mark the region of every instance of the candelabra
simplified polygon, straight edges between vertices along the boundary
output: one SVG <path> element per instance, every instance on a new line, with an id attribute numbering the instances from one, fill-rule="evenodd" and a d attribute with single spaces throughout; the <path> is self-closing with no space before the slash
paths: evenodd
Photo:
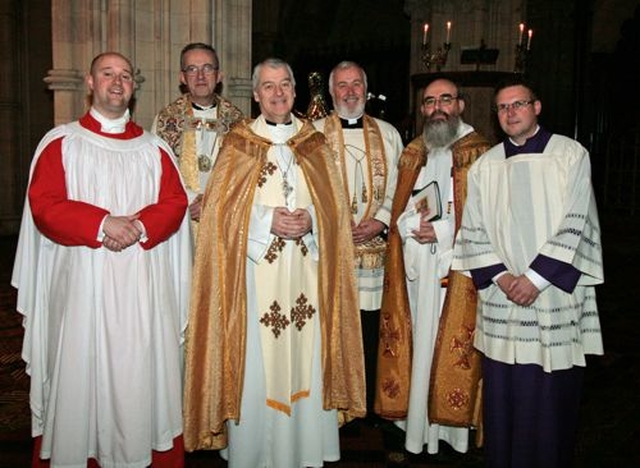
<path id="1" fill-rule="evenodd" d="M 527 59 L 531 49 L 531 45 L 533 33 L 532 29 L 527 30 L 527 36 L 526 47 L 525 44 L 524 37 L 525 27 L 525 23 L 519 23 L 519 35 L 518 42 L 515 49 L 515 59 L 514 72 L 524 74 L 526 71 Z"/>
<path id="2" fill-rule="evenodd" d="M 451 42 L 444 42 L 442 48 L 438 47 L 436 51 L 432 53 L 431 48 L 430 42 L 426 42 L 422 44 L 422 54 L 421 59 L 428 71 L 434 64 L 438 73 L 446 63 L 448 57 L 448 53 L 451 48 Z"/>
<path id="3" fill-rule="evenodd" d="M 515 61 L 514 72 L 524 74 L 526 71 L 527 59 L 530 52 L 530 49 L 523 44 L 517 44 L 515 50 Z"/>

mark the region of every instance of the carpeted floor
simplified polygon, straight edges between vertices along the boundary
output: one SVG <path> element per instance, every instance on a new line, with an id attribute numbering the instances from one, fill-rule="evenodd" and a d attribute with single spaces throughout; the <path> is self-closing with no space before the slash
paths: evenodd
<path id="1" fill-rule="evenodd" d="M 636 294 L 640 286 L 640 247 L 638 231 L 640 220 L 603 220 L 603 236 L 606 283 L 597 290 L 605 342 L 606 356 L 589 358 L 586 376 L 576 454 L 575 468 L 631 468 L 640 466 L 640 449 L 634 445 L 640 438 L 640 310 Z M 15 311 L 15 292 L 9 283 L 16 241 L 16 237 L 0 237 L 0 468 L 20 468 L 29 466 L 31 447 L 28 401 L 28 381 L 20 355 L 22 332 L 20 315 Z M 437 456 L 409 455 L 394 448 L 397 434 L 388 426 L 355 421 L 341 430 L 341 461 L 325 465 L 330 468 L 435 467 L 442 466 L 468 468 L 483 467 L 482 449 L 474 449 L 462 456 L 445 446 Z M 208 468 L 227 467 L 216 452 L 199 452 L 187 455 L 187 468 Z"/>

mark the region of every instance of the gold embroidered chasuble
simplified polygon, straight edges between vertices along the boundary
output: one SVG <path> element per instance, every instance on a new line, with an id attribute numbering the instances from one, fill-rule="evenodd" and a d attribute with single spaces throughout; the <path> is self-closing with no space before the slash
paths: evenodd
<path id="1" fill-rule="evenodd" d="M 196 146 L 196 132 L 204 127 L 207 130 L 217 132 L 219 141 L 229 130 L 232 125 L 243 117 L 241 111 L 229 101 L 218 95 L 213 96 L 217 111 L 217 119 L 194 119 L 194 113 L 190 94 L 186 93 L 160 111 L 154 123 L 154 132 L 170 145 L 178 160 L 179 167 L 186 187 L 194 192 L 201 193 L 205 187 L 201 187 L 199 175 L 200 171 Z M 215 142 L 218 146 L 221 141 Z M 212 157 L 215 155 L 206 155 Z"/>
<path id="2" fill-rule="evenodd" d="M 398 181 L 392 209 L 392 215 L 388 241 L 389 245 L 385 267 L 384 289 L 380 320 L 380 339 L 374 412 L 385 418 L 397 420 L 406 418 L 410 392 L 412 348 L 411 314 L 405 278 L 402 240 L 397 228 L 397 220 L 404 210 L 410 197 L 421 168 L 425 165 L 428 157 L 424 139 L 420 136 L 412 141 L 404 150 L 399 163 Z M 429 414 L 429 422 L 457 426 L 480 425 L 480 355 L 473 347 L 476 313 L 476 291 L 471 279 L 456 271 L 449 271 L 448 284 L 435 347 L 431 374 Z M 472 163 L 489 148 L 489 142 L 473 131 L 455 142 L 452 147 L 453 161 L 453 192 L 455 212 L 455 230 L 459 230 L 467 189 L 466 179 L 468 170 Z"/>
<path id="3" fill-rule="evenodd" d="M 204 197 L 200 229 L 205 242 L 199 242 L 196 249 L 190 312 L 190 323 L 187 333 L 185 364 L 184 438 L 186 450 L 217 449 L 226 446 L 225 420 L 239 420 L 245 363 L 247 306 L 246 273 L 247 237 L 250 214 L 258 186 L 269 176 L 267 153 L 273 143 L 255 134 L 249 126 L 252 121 L 246 120 L 235 125 L 226 137 Z M 364 416 L 366 410 L 362 342 L 354 270 L 354 260 L 348 209 L 340 179 L 323 135 L 315 131 L 309 122 L 305 121 L 301 130 L 286 143 L 291 149 L 306 181 L 316 214 L 319 235 L 318 298 L 324 409 L 338 409 L 342 421 Z"/>
<path id="4" fill-rule="evenodd" d="M 374 118 L 363 114 L 363 136 L 365 147 L 364 151 L 366 159 L 366 186 L 367 190 L 363 190 L 362 199 L 366 198 L 366 207 L 360 219 L 372 219 L 385 201 L 388 170 L 384 145 L 380 130 Z M 350 204 L 352 215 L 354 219 L 357 211 L 357 190 L 353 187 L 353 193 L 350 194 L 347 169 L 344 138 L 342 128 L 338 114 L 334 112 L 325 119 L 323 132 L 334 153 L 336 161 L 339 166 L 347 199 Z M 387 244 L 383 237 L 379 235 L 364 243 L 356 245 L 356 268 L 367 269 L 383 268 Z"/>

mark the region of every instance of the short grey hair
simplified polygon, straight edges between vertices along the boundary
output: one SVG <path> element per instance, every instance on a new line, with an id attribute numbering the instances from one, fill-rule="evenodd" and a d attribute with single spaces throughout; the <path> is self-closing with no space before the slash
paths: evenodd
<path id="1" fill-rule="evenodd" d="M 333 95 L 333 80 L 335 72 L 339 70 L 343 70 L 352 68 L 356 68 L 361 72 L 365 89 L 365 95 L 368 89 L 368 82 L 367 75 L 363 67 L 356 63 L 357 62 L 345 60 L 337 64 L 332 70 L 329 76 L 329 92 L 332 97 Z"/>
<path id="2" fill-rule="evenodd" d="M 278 69 L 285 68 L 287 71 L 294 87 L 295 87 L 296 83 L 294 75 L 292 70 L 289 64 L 283 60 L 278 58 L 268 58 L 257 64 L 254 68 L 252 76 L 252 87 L 254 92 L 257 91 L 260 84 L 260 74 L 263 67 L 267 67 L 273 69 Z"/>

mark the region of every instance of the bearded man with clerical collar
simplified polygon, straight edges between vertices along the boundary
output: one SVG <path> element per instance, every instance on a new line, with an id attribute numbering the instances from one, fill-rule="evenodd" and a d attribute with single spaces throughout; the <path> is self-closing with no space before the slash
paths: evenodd
<path id="1" fill-rule="evenodd" d="M 376 359 L 379 340 L 378 330 L 380 305 L 383 293 L 383 277 L 385 257 L 387 248 L 386 231 L 390 221 L 391 207 L 396 185 L 398 159 L 404 145 L 397 130 L 389 123 L 366 114 L 368 81 L 365 70 L 355 62 L 343 61 L 334 67 L 329 77 L 329 91 L 332 98 L 334 110 L 329 116 L 314 122 L 315 127 L 325 134 L 339 168 L 351 211 L 352 238 L 356 253 L 356 273 L 358 285 L 367 380 L 367 412 L 373 415 L 373 402 L 375 383 Z"/>
<path id="2" fill-rule="evenodd" d="M 454 241 L 458 230 L 465 201 L 467 172 L 472 163 L 489 148 L 489 143 L 460 117 L 466 105 L 458 85 L 446 79 L 436 79 L 423 90 L 421 112 L 425 120 L 422 134 L 409 143 L 400 157 L 397 183 L 389 231 L 389 249 L 385 272 L 386 285 L 381 310 L 381 340 L 376 398 L 376 412 L 397 422 L 406 432 L 405 448 L 412 453 L 421 453 L 425 448 L 431 454 L 439 452 L 439 440 L 445 440 L 457 451 L 466 452 L 468 448 L 468 427 L 476 425 L 476 405 L 479 400 L 480 358 L 473 349 L 472 338 L 475 325 L 476 297 L 472 281 L 460 273 L 450 271 Z M 430 200 L 431 206 L 424 208 L 420 198 L 428 186 L 437 187 L 438 197 Z"/>

